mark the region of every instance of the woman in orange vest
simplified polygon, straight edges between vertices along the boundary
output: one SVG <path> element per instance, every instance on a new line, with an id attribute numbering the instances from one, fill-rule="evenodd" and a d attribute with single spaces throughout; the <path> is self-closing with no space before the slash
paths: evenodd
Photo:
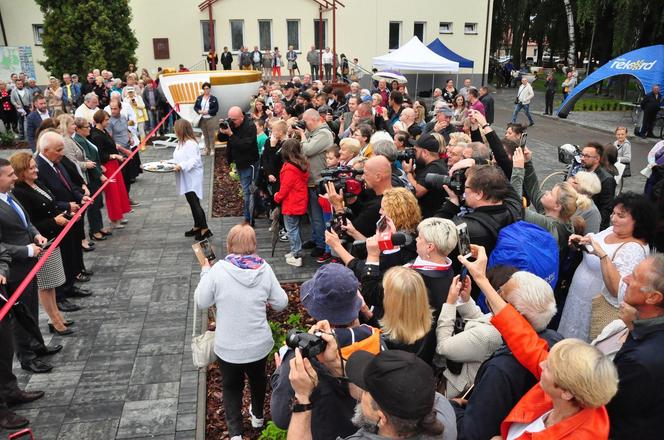
<path id="1" fill-rule="evenodd" d="M 539 379 L 539 383 L 525 394 L 501 424 L 501 435 L 491 439 L 518 440 L 535 439 L 542 440 L 573 439 L 578 440 L 609 439 L 609 419 L 605 406 L 617 392 L 618 378 L 617 371 L 611 360 L 594 347 L 578 339 L 566 339 L 553 346 L 549 353 L 546 341 L 540 338 L 524 317 L 503 299 L 492 287 L 486 277 L 487 256 L 484 247 L 471 245 L 472 253 L 476 260 L 472 263 L 462 256 L 458 257 L 486 296 L 487 302 L 493 313 L 492 323 L 498 329 L 517 360 Z M 534 287 L 548 290 L 553 297 L 552 288 L 544 281 L 531 274 Z"/>

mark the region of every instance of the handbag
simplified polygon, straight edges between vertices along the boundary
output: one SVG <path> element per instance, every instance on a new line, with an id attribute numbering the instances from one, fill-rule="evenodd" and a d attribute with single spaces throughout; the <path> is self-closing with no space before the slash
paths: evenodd
<path id="1" fill-rule="evenodd" d="M 617 319 L 619 319 L 619 309 L 612 304 L 601 294 L 594 297 L 591 302 L 591 316 L 589 334 L 589 340 L 594 340 L 608 324 Z M 611 261 L 613 261 L 619 250 L 630 241 L 625 241 L 614 252 Z"/>
<path id="2" fill-rule="evenodd" d="M 215 332 L 208 330 L 196 337 L 196 327 L 197 315 L 201 315 L 199 311 L 195 309 L 194 314 L 194 318 L 191 347 L 193 364 L 197 367 L 201 368 L 205 367 L 216 360 L 216 355 L 214 352 L 214 346 Z M 196 301 L 194 301 L 194 306 L 196 309 Z"/>
<path id="3" fill-rule="evenodd" d="M 200 127 L 200 123 L 202 116 L 201 114 L 196 114 L 193 118 L 191 122 L 193 128 L 198 128 Z"/>

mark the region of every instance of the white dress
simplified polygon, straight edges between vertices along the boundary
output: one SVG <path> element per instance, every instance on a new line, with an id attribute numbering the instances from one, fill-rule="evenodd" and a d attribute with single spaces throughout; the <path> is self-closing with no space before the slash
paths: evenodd
<path id="1" fill-rule="evenodd" d="M 608 291 L 603 280 L 599 257 L 584 252 L 583 258 L 574 275 L 564 307 L 558 330 L 565 338 L 577 338 L 588 342 L 591 317 L 591 302 L 594 297 L 601 293 L 611 304 L 617 308 L 625 293 L 626 284 L 620 283 L 618 298 L 612 296 Z M 636 265 L 649 255 L 649 248 L 634 242 L 626 242 L 614 256 L 614 252 L 623 244 L 617 243 L 610 244 L 605 242 L 605 238 L 612 233 L 614 228 L 610 227 L 596 234 L 591 234 L 610 258 L 620 273 L 621 278 L 631 273 Z"/>
<path id="2" fill-rule="evenodd" d="M 204 170 L 197 141 L 188 140 L 183 144 L 179 144 L 175 149 L 173 153 L 173 162 L 181 166 L 182 170 L 175 173 L 176 177 L 176 184 L 180 195 L 194 191 L 199 199 L 203 199 L 203 174 Z"/>

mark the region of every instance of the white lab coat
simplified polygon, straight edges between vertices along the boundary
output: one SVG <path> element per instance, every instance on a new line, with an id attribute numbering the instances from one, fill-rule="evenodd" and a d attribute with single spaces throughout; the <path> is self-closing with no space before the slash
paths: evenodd
<path id="1" fill-rule="evenodd" d="M 195 192 L 199 199 L 203 199 L 203 164 L 197 142 L 192 140 L 188 140 L 183 144 L 179 144 L 175 149 L 173 153 L 173 162 L 181 166 L 182 170 L 176 173 L 176 185 L 181 196 L 188 192 Z"/>

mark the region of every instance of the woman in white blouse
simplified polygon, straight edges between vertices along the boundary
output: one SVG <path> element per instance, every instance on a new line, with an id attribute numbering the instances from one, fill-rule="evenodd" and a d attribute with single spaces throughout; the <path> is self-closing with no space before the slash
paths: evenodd
<path id="1" fill-rule="evenodd" d="M 180 119 L 174 123 L 174 131 L 178 139 L 178 144 L 173 153 L 173 160 L 175 164 L 176 182 L 180 195 L 185 195 L 191 209 L 194 220 L 194 227 L 184 233 L 186 237 L 195 237 L 199 241 L 212 236 L 212 232 L 208 229 L 205 213 L 199 201 L 203 198 L 203 165 L 198 146 L 191 123 L 184 119 Z"/>

